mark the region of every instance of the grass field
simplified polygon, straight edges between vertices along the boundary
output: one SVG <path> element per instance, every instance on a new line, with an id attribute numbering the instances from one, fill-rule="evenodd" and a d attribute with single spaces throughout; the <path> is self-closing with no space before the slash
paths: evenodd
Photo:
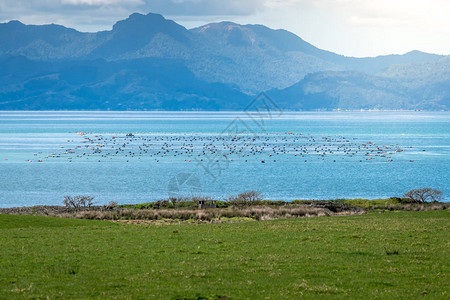
<path id="1" fill-rule="evenodd" d="M 0 215 L 0 298 L 118 298 L 217 299 L 222 297 L 231 299 L 336 298 L 413 298 L 424 297 L 448 299 L 450 295 L 449 279 L 450 267 L 450 210 L 435 211 L 371 213 L 359 216 L 310 218 L 218 224 L 140 225 L 121 224 L 104 221 L 66 219 L 45 217 Z"/>

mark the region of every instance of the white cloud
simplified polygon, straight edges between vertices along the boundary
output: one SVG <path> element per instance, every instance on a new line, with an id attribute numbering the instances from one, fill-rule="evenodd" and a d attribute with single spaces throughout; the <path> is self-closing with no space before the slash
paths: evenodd
<path id="1" fill-rule="evenodd" d="M 358 0 L 268 0 L 265 5 L 273 10 L 263 13 L 260 18 L 266 20 L 270 26 L 283 27 L 294 32 L 315 45 L 325 49 L 348 55 L 362 56 L 395 53 L 403 53 L 414 49 L 442 54 L 450 54 L 450 0 L 372 0 L 368 1 Z"/>

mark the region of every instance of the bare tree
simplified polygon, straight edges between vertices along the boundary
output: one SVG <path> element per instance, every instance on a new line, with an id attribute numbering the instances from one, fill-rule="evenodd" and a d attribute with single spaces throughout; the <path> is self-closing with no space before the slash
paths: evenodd
<path id="1" fill-rule="evenodd" d="M 63 202 L 66 207 L 76 209 L 74 210 L 78 210 L 81 208 L 91 207 L 93 204 L 93 199 L 96 197 L 88 196 L 83 196 L 81 195 L 73 196 L 65 195 L 64 198 Z"/>
<path id="2" fill-rule="evenodd" d="M 263 199 L 262 193 L 258 191 L 248 191 L 244 192 L 234 196 L 230 196 L 228 200 L 230 204 L 234 206 L 235 207 L 243 207 L 253 205 L 260 205 Z"/>
<path id="3" fill-rule="evenodd" d="M 238 195 L 240 197 L 244 200 L 251 202 L 256 201 L 262 201 L 263 199 L 262 192 L 258 191 L 247 191 Z"/>
<path id="4" fill-rule="evenodd" d="M 409 199 L 413 202 L 421 203 L 428 202 L 433 202 L 441 200 L 443 195 L 442 191 L 436 189 L 428 188 L 424 188 L 420 189 L 415 189 L 411 190 L 406 193 L 402 196 Z"/>
<path id="5" fill-rule="evenodd" d="M 118 204 L 119 203 L 115 201 L 111 201 L 107 204 L 103 206 L 104 210 L 115 210 L 113 209 L 117 208 Z"/>

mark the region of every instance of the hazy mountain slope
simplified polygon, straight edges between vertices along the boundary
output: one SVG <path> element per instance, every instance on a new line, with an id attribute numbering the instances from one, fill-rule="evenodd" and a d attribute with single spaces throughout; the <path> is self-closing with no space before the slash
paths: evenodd
<path id="1" fill-rule="evenodd" d="M 284 90 L 273 90 L 268 93 L 275 101 L 279 101 L 282 106 L 305 110 L 318 109 L 326 110 L 333 109 L 401 109 L 403 105 L 408 99 L 404 94 L 404 89 L 399 89 L 399 85 L 395 80 L 378 77 L 355 72 L 321 72 L 306 76 L 302 81 Z"/>
<path id="2" fill-rule="evenodd" d="M 291 50 L 288 46 L 295 37 L 304 44 L 306 48 L 315 48 L 299 38 L 285 31 L 275 31 L 263 26 L 245 26 L 228 22 L 224 22 L 205 25 L 191 30 L 197 41 L 196 45 L 203 45 L 197 52 L 204 58 L 191 60 L 186 63 L 198 77 L 215 81 L 228 82 L 238 85 L 242 90 L 254 93 L 276 87 L 286 87 L 296 82 L 308 73 L 326 70 L 341 70 L 342 67 L 301 51 L 290 51 L 299 48 L 294 42 Z M 287 34 L 288 39 L 284 40 Z"/>
<path id="3" fill-rule="evenodd" d="M 28 26 L 15 21 L 0 25 L 0 39 L 4 42 L 0 44 L 0 54 L 24 55 L 29 58 L 42 60 L 63 59 L 88 59 L 99 58 L 114 60 L 155 57 L 181 59 L 197 77 L 210 82 L 232 83 L 239 86 L 241 90 L 252 93 L 273 88 L 282 88 L 287 87 L 299 81 L 307 74 L 321 71 L 356 70 L 372 74 L 380 71 L 393 64 L 437 60 L 439 56 L 417 52 L 413 52 L 403 55 L 395 55 L 372 58 L 350 58 L 317 48 L 303 40 L 294 34 L 284 30 L 273 30 L 261 25 L 241 25 L 228 22 L 210 24 L 189 30 L 180 25 L 157 14 L 144 15 L 135 13 L 124 20 L 117 22 L 110 31 L 104 31 L 96 33 L 83 33 L 57 25 Z"/>
<path id="4" fill-rule="evenodd" d="M 351 70 L 357 71 L 374 75 L 382 71 L 390 66 L 401 64 L 410 63 L 414 63 L 429 62 L 436 61 L 444 57 L 440 55 L 431 54 L 418 51 L 412 51 L 402 55 L 389 55 L 373 57 L 359 58 L 346 58 L 345 62 L 341 63 L 346 66 L 346 69 Z"/>
<path id="5" fill-rule="evenodd" d="M 109 109 L 113 110 L 146 109 L 180 110 L 205 109 L 213 110 L 222 109 L 242 109 L 246 105 L 250 98 L 229 86 L 222 84 L 207 83 L 196 78 L 188 69 L 178 62 L 158 59 L 141 59 L 110 62 L 102 60 L 43 62 L 32 61 L 22 57 L 0 57 L 0 106 L 1 110 L 12 109 Z M 17 70 L 13 76 L 9 75 L 11 70 Z"/>
<path id="6" fill-rule="evenodd" d="M 443 59 L 438 62 L 427 64 L 420 64 L 422 69 L 416 67 L 416 75 L 410 75 L 404 68 L 414 68 L 414 65 L 404 66 L 396 66 L 378 76 L 346 71 L 342 72 L 321 72 L 308 75 L 301 81 L 285 89 L 268 91 L 268 93 L 277 103 L 286 108 L 308 110 L 346 109 L 350 110 L 367 109 L 382 109 L 391 110 L 403 109 L 450 110 L 450 79 L 448 65 L 448 59 Z M 405 76 L 397 75 L 399 72 Z M 438 72 L 433 72 L 434 68 Z"/>
<path id="7" fill-rule="evenodd" d="M 394 65 L 378 75 L 390 78 L 397 78 L 403 82 L 403 85 L 408 87 L 417 96 L 415 97 L 423 102 L 422 106 L 425 107 L 440 105 L 450 108 L 450 56 L 447 56 L 439 60 L 431 62 L 400 65 Z"/>
<path id="8" fill-rule="evenodd" d="M 393 65 L 378 74 L 379 75 L 384 77 L 395 78 L 408 79 L 415 83 L 420 84 L 421 82 L 425 84 L 431 81 L 436 82 L 440 81 L 444 81 L 450 79 L 450 56 L 446 56 L 436 61 L 420 63 L 411 63 L 400 65 Z"/>
<path id="9" fill-rule="evenodd" d="M 22 55 L 32 59 L 45 60 L 80 57 L 88 55 L 96 47 L 104 41 L 95 34 L 89 33 L 82 33 L 75 30 L 58 25 L 25 25 L 17 21 L 13 21 L 0 24 L 0 55 L 10 54 L 15 55 Z"/>
<path id="10" fill-rule="evenodd" d="M 94 33 L 84 33 L 58 25 L 25 25 L 17 21 L 0 24 L 0 109 L 190 109 L 237 109 L 250 98 L 242 93 L 253 94 L 267 90 L 281 97 L 286 109 L 350 109 L 369 108 L 392 109 L 440 109 L 449 107 L 449 91 L 450 69 L 448 57 L 414 51 L 401 55 L 391 55 L 372 58 L 350 58 L 317 48 L 294 34 L 284 30 L 273 30 L 261 25 L 243 25 L 227 22 L 209 24 L 189 30 L 180 25 L 157 14 L 132 14 L 127 19 L 117 22 L 111 30 Z"/>
<path id="11" fill-rule="evenodd" d="M 300 53 L 313 57 L 322 64 L 316 69 L 327 70 L 354 70 L 372 74 L 379 72 L 392 65 L 408 63 L 413 63 L 434 61 L 443 57 L 439 55 L 425 53 L 418 51 L 412 51 L 403 55 L 391 55 L 362 58 L 347 57 L 320 49 L 310 44 L 294 34 L 285 30 L 274 30 L 261 25 L 241 25 L 229 22 L 223 22 L 221 23 L 214 23 L 206 25 L 190 30 L 198 34 L 208 35 L 216 40 L 214 44 L 223 46 L 228 45 L 239 47 L 242 49 L 246 47 L 255 47 L 266 50 L 277 50 L 286 54 Z"/>

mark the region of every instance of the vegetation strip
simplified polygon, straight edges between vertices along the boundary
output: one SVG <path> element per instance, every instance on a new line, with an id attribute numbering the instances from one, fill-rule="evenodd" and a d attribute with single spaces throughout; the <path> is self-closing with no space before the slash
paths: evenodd
<path id="1" fill-rule="evenodd" d="M 450 203 L 442 203 L 435 200 L 438 198 L 432 198 L 433 202 L 424 202 L 428 199 L 421 192 L 420 201 L 413 198 L 395 198 L 371 200 L 363 199 L 349 199 L 320 201 L 316 200 L 295 200 L 290 202 L 282 201 L 263 200 L 260 192 L 249 191 L 230 197 L 227 201 L 214 200 L 208 197 L 174 198 L 147 203 L 128 205 L 119 205 L 113 202 L 103 206 L 93 206 L 94 197 L 86 196 L 66 196 L 63 202 L 66 206 L 42 206 L 0 209 L 0 214 L 23 214 L 52 216 L 69 218 L 107 220 L 124 220 L 157 221 L 161 223 L 167 223 L 184 221 L 191 222 L 209 222 L 213 223 L 232 222 L 247 220 L 267 220 L 285 218 L 314 217 L 344 215 L 358 215 L 374 210 L 424 211 L 429 210 L 444 210 L 450 208 Z M 422 191 L 426 189 L 412 191 Z"/>

